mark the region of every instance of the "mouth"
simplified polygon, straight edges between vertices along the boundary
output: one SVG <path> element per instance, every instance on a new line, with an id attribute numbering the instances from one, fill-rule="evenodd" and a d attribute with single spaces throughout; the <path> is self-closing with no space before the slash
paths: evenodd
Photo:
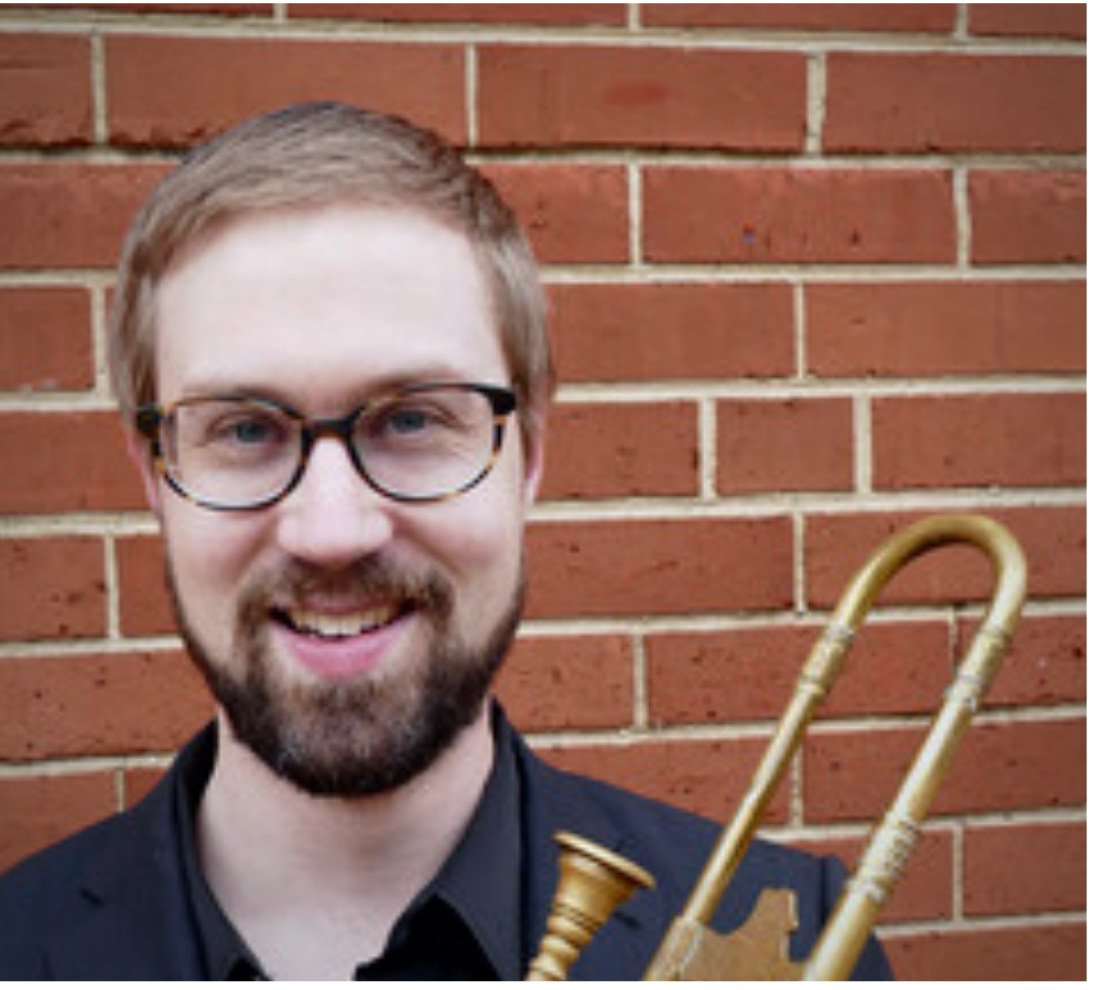
<path id="1" fill-rule="evenodd" d="M 391 625 L 406 614 L 407 610 L 394 604 L 388 604 L 350 612 L 334 613 L 301 607 L 295 607 L 275 612 L 275 619 L 295 633 L 317 640 L 338 642 L 370 634 Z"/>

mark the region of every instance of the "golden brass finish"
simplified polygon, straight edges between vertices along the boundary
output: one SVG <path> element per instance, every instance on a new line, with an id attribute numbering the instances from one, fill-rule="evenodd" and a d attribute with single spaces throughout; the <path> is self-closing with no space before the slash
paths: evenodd
<path id="1" fill-rule="evenodd" d="M 648 980 L 782 979 L 840 980 L 849 978 L 869 937 L 877 916 L 898 881 L 917 842 L 921 825 L 965 732 L 995 676 L 1007 650 L 1026 595 L 1026 564 L 1021 548 L 1006 529 L 988 518 L 972 515 L 943 515 L 926 519 L 899 532 L 878 548 L 848 585 L 828 625 L 804 665 L 789 704 L 734 816 L 717 843 L 681 915 L 675 920 L 644 976 Z M 797 921 L 780 903 L 793 902 L 793 893 L 782 890 L 775 901 L 763 894 L 753 918 L 727 939 L 708 927 L 817 708 L 837 679 L 855 636 L 882 589 L 910 561 L 938 547 L 956 543 L 978 547 L 993 563 L 996 585 L 985 617 L 888 812 L 881 819 L 855 873 L 849 881 L 806 963 L 789 963 L 784 946 Z"/>
<path id="2" fill-rule="evenodd" d="M 582 950 L 621 903 L 627 900 L 640 888 L 652 888 L 655 883 L 647 872 L 624 858 L 589 841 L 567 833 L 557 833 L 555 839 L 560 848 L 559 870 L 560 876 L 545 935 L 538 955 L 532 963 L 526 981 L 563 981 Z"/>

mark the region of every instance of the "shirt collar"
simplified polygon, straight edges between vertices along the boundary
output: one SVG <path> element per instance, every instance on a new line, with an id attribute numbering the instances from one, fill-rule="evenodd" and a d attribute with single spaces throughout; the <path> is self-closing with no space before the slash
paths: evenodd
<path id="1" fill-rule="evenodd" d="M 525 947 L 522 943 L 520 788 L 511 730 L 499 712 L 494 711 L 495 760 L 482 797 L 466 833 L 437 876 L 409 906 L 393 930 L 392 943 L 413 917 L 437 900 L 447 906 L 461 922 L 496 971 L 498 980 L 521 980 Z M 194 824 L 200 800 L 212 772 L 216 751 L 216 730 L 210 727 L 179 758 L 175 800 L 175 816 L 184 882 L 207 974 L 213 979 L 261 977 L 262 968 L 224 913 L 205 880 L 199 862 Z M 498 869 L 498 864 L 511 864 L 510 868 Z"/>

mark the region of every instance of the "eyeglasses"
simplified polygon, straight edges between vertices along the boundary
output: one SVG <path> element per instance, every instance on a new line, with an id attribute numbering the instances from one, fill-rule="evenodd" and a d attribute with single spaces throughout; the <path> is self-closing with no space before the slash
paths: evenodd
<path id="1" fill-rule="evenodd" d="M 216 510 L 245 510 L 267 507 L 290 493 L 303 477 L 315 441 L 327 436 L 340 438 L 361 478 L 377 492 L 400 502 L 432 502 L 454 497 L 475 487 L 490 473 L 502 447 L 507 418 L 517 407 L 516 395 L 506 388 L 477 384 L 427 384 L 408 387 L 372 400 L 341 418 L 310 420 L 289 406 L 271 399 L 243 396 L 185 397 L 162 408 L 153 404 L 136 410 L 136 427 L 149 441 L 160 471 L 174 491 L 199 505 Z"/>

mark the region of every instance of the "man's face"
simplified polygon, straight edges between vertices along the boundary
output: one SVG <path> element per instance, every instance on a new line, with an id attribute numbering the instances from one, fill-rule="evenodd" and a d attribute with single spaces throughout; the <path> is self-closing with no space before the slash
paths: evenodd
<path id="1" fill-rule="evenodd" d="M 521 607 L 523 525 L 538 478 L 538 454 L 522 450 L 519 428 L 512 422 L 492 474 L 465 495 L 432 504 L 392 502 L 364 484 L 338 438 L 319 439 L 300 484 L 277 504 L 258 510 L 221 512 L 188 502 L 148 475 L 147 485 L 164 527 L 171 582 L 183 635 L 239 738 L 276 771 L 314 794 L 374 793 L 397 786 L 425 768 L 463 728 L 480 716 L 487 687 L 515 632 Z M 185 397 L 232 393 L 277 400 L 314 419 L 341 416 L 394 386 L 445 381 L 508 385 L 509 377 L 482 274 L 465 238 L 411 212 L 335 207 L 258 215 L 237 220 L 207 235 L 175 264 L 158 290 L 156 367 L 160 405 Z"/>

